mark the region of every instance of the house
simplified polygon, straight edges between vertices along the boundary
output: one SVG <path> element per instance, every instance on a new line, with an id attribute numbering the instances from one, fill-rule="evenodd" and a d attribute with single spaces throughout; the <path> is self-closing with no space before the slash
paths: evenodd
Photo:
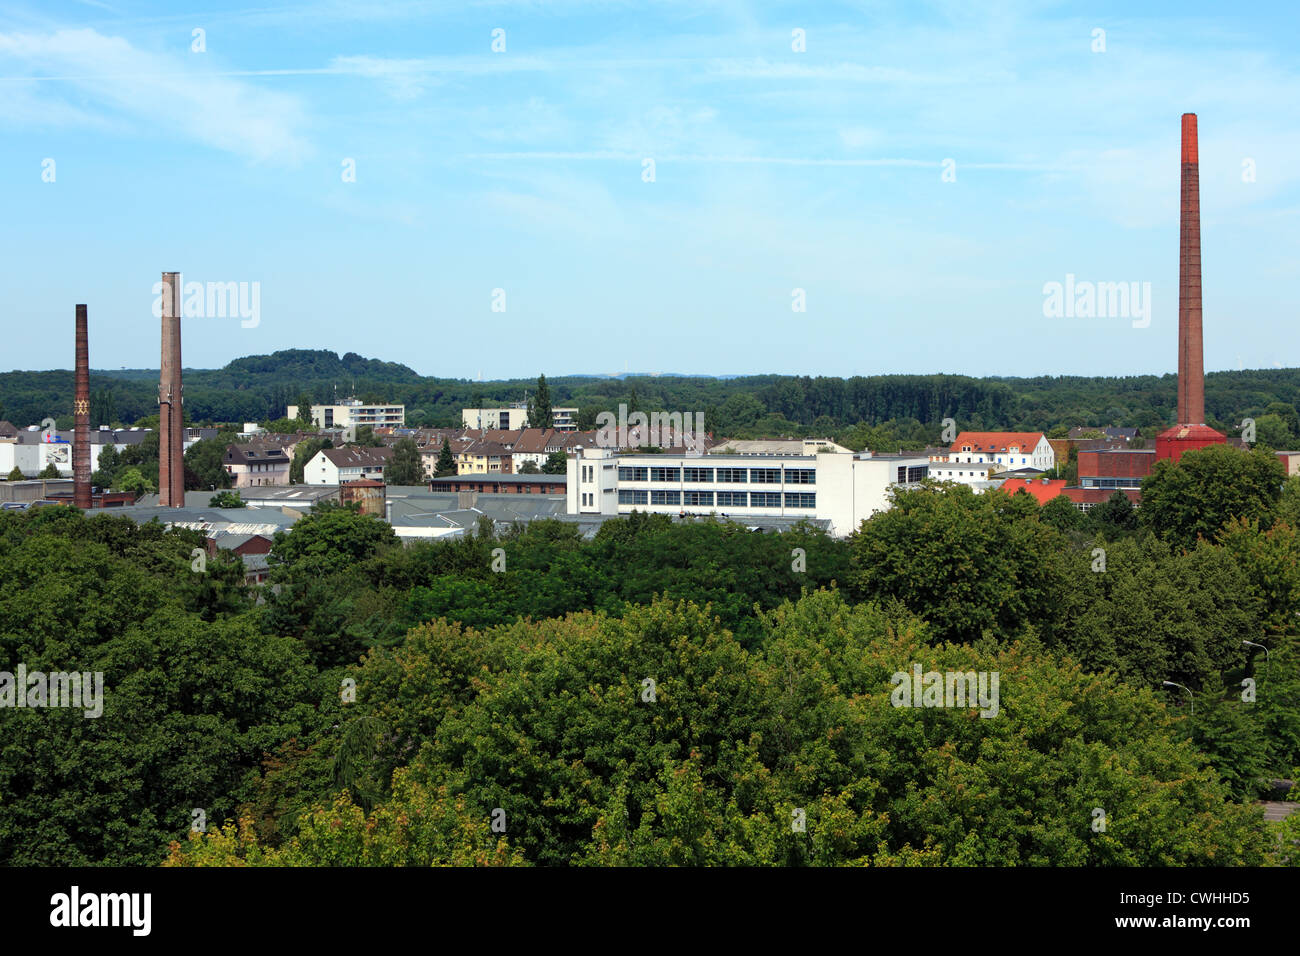
<path id="1" fill-rule="evenodd" d="M 473 442 L 457 455 L 458 475 L 479 474 L 511 474 L 513 469 L 513 458 L 511 450 L 505 446 L 488 440 L 478 440 Z"/>
<path id="2" fill-rule="evenodd" d="M 551 454 L 566 450 L 565 437 L 578 433 L 563 433 L 553 429 L 534 429 L 530 428 L 523 431 L 512 446 L 512 470 L 517 474 L 525 464 L 531 463 L 539 468 L 544 465 Z"/>
<path id="3" fill-rule="evenodd" d="M 1004 470 L 1029 467 L 1045 471 L 1053 469 L 1056 464 L 1055 453 L 1043 432 L 963 432 L 959 433 L 949 449 L 948 461 L 970 464 L 991 463 L 1001 465 Z"/>
<path id="4" fill-rule="evenodd" d="M 229 443 L 223 456 L 223 468 L 230 477 L 234 488 L 244 488 L 269 485 L 288 485 L 290 481 L 291 456 L 283 446 L 269 443 L 252 442 L 245 444 Z"/>
<path id="5" fill-rule="evenodd" d="M 339 448 L 322 449 L 308 461 L 304 469 L 304 480 L 307 484 L 320 485 L 340 485 L 344 482 L 370 478 L 383 481 L 385 466 L 391 457 L 392 449 L 384 447 L 376 448 L 357 446 L 344 446 Z"/>

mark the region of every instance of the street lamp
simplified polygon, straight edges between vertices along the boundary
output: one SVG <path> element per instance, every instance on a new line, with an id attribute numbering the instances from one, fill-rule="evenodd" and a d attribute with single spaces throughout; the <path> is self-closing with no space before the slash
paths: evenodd
<path id="1" fill-rule="evenodd" d="M 1164 686 L 1175 687 L 1180 688 L 1186 691 L 1191 699 L 1191 715 L 1194 716 L 1194 707 L 1195 705 L 1193 693 L 1187 686 L 1166 680 L 1162 682 Z"/>
<path id="2" fill-rule="evenodd" d="M 1248 640 L 1243 640 L 1242 644 L 1262 649 L 1265 654 L 1266 660 L 1265 677 L 1267 673 L 1270 660 L 1269 653 L 1269 649 L 1264 645 Z"/>

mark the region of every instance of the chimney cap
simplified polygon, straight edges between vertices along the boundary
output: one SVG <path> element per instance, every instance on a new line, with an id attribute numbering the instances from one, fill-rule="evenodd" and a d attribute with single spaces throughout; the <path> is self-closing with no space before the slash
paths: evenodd
<path id="1" fill-rule="evenodd" d="M 1198 164 L 1197 123 L 1197 113 L 1183 113 L 1182 118 L 1182 163 Z"/>

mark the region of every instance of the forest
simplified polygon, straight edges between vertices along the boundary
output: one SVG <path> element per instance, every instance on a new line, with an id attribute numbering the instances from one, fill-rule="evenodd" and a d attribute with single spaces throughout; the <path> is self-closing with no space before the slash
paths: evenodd
<path id="1" fill-rule="evenodd" d="M 732 438 L 827 436 L 843 441 L 855 430 L 875 428 L 880 439 L 917 448 L 934 442 L 942 419 L 952 417 L 963 430 L 1046 430 L 1109 425 L 1141 428 L 1146 435 L 1173 423 L 1176 415 L 1176 375 L 1164 376 L 981 378 L 945 374 L 826 377 L 764 375 L 724 379 L 678 376 L 548 377 L 553 405 L 579 407 L 581 427 L 593 428 L 597 414 L 625 402 L 631 410 L 703 413 L 709 431 Z M 324 403 L 354 395 L 368 402 L 396 402 L 406 405 L 408 425 L 460 426 L 460 409 L 520 401 L 537 386 L 536 379 L 483 382 L 422 377 L 404 365 L 322 350 L 294 350 L 238 359 L 219 370 L 185 369 L 185 413 L 192 424 L 264 422 L 283 418 L 287 406 L 305 401 Z M 1239 429 L 1243 418 L 1269 416 L 1288 423 L 1284 435 L 1300 443 L 1300 368 L 1207 373 L 1205 383 L 1207 423 L 1230 435 Z M 0 417 L 23 427 L 53 416 L 61 427 L 72 427 L 72 371 L 17 371 L 0 374 Z M 92 424 L 133 424 L 157 413 L 157 370 L 92 371 Z"/>
<path id="2" fill-rule="evenodd" d="M 247 589 L 237 558 L 194 559 L 201 535 L 58 506 L 0 513 L 0 670 L 103 672 L 103 716 L 56 708 L 0 708 L 0 863 L 7 865 L 868 865 L 1251 866 L 1300 864 L 1300 815 L 1270 825 L 1255 802 L 1300 770 L 1300 477 L 1286 479 L 1274 455 L 1220 446 L 1156 468 L 1137 512 L 1121 496 L 1085 515 L 1063 503 L 934 484 L 907 491 L 845 540 L 806 527 L 766 534 L 725 522 L 635 514 L 605 523 L 591 541 L 559 521 L 479 529 L 457 540 L 401 545 L 384 522 L 338 505 L 319 507 L 275 540 L 268 585 Z M 1001 699 L 994 718 L 963 708 L 901 708 L 891 700 L 892 674 L 922 671 L 998 673 Z"/>

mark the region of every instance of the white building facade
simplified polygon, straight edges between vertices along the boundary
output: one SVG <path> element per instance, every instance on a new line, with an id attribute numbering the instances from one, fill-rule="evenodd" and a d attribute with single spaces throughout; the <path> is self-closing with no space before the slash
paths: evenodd
<path id="1" fill-rule="evenodd" d="M 364 425 L 374 427 L 405 427 L 404 405 L 367 405 L 353 398 L 342 403 L 330 405 L 311 405 L 310 416 L 313 423 L 317 428 L 359 427 Z M 299 405 L 288 405 L 287 416 L 292 419 L 298 417 Z"/>
<path id="2" fill-rule="evenodd" d="M 679 515 L 723 515 L 743 521 L 747 516 L 805 517 L 830 521 L 832 535 L 843 536 L 853 533 L 866 518 L 888 509 L 891 488 L 915 486 L 926 479 L 930 462 L 925 456 L 875 455 L 864 453 L 705 455 L 623 454 L 609 448 L 581 448 L 568 460 L 567 513 L 617 515 L 638 511 Z"/>
<path id="3" fill-rule="evenodd" d="M 988 463 L 1000 465 L 1005 471 L 1021 468 L 1033 468 L 1046 471 L 1055 468 L 1055 453 L 1045 435 L 1040 432 L 1028 433 L 1004 432 L 961 432 L 951 446 L 948 456 L 949 463 L 974 464 Z"/>

